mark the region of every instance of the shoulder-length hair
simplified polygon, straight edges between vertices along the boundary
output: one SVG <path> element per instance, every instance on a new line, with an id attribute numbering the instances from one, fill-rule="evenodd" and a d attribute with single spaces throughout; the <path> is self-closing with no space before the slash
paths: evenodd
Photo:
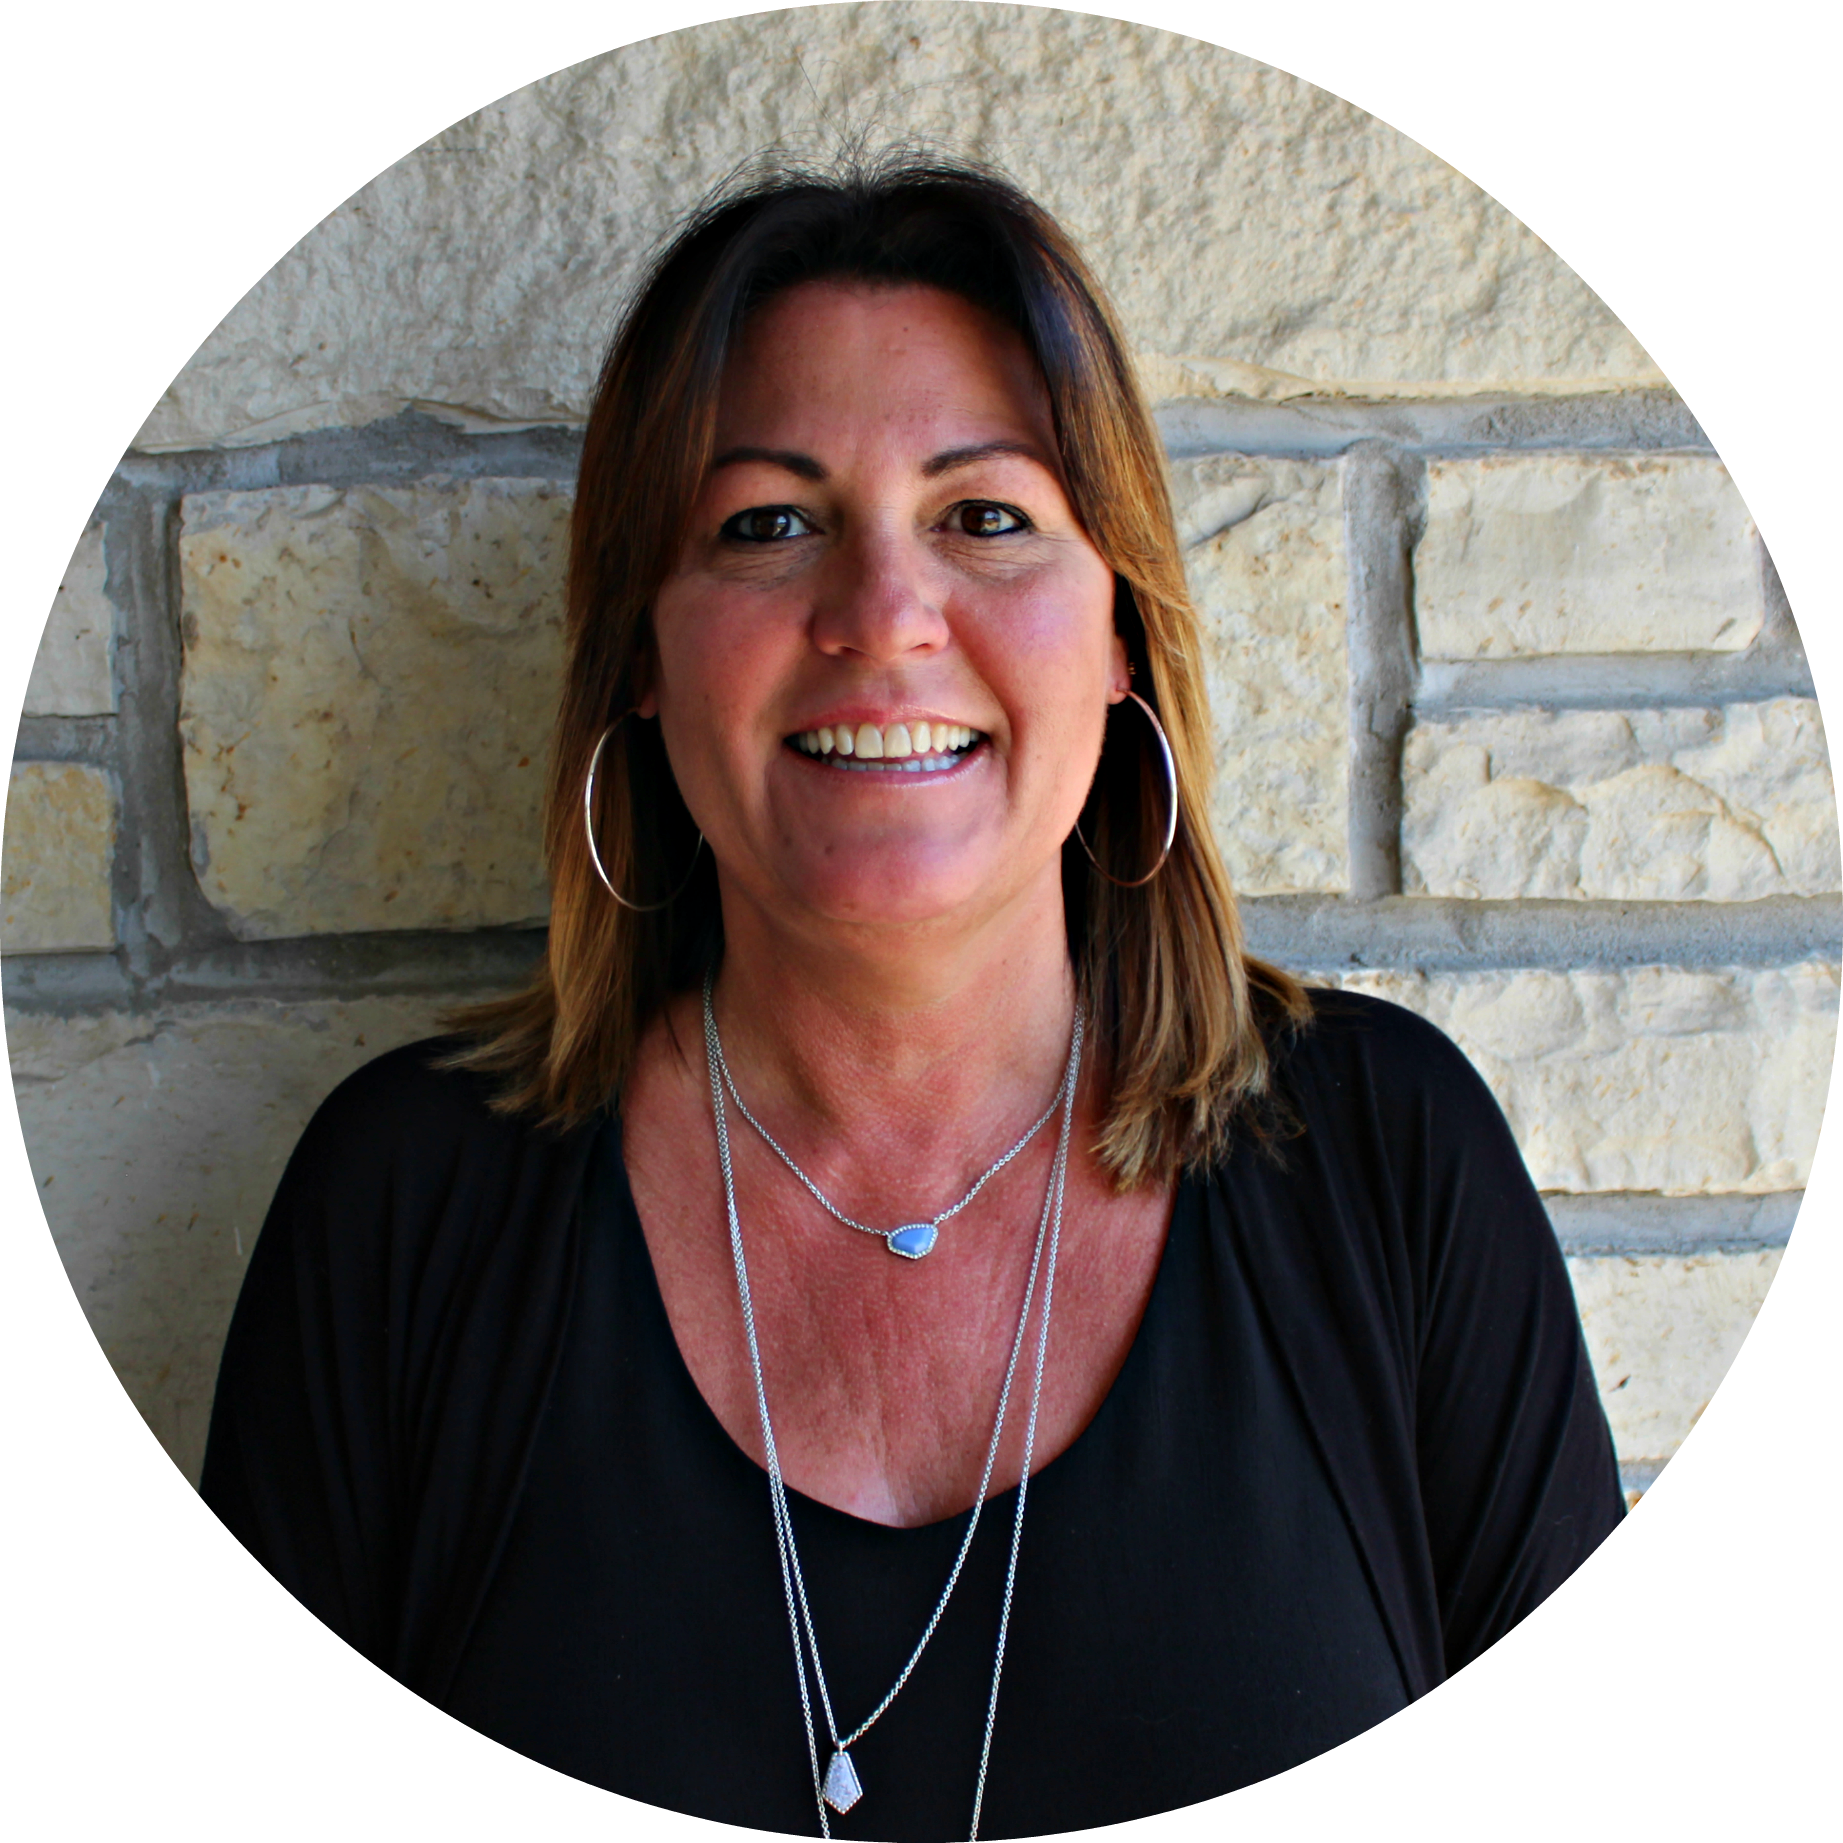
<path id="1" fill-rule="evenodd" d="M 1159 443 L 1109 306 L 1069 237 L 1043 209 L 998 174 L 967 162 L 897 153 L 827 171 L 787 170 L 732 186 L 702 206 L 653 263 L 611 342 L 587 428 L 571 531 L 567 597 L 567 669 L 549 771 L 545 834 L 553 904 L 546 953 L 529 988 L 457 1019 L 474 1040 L 459 1060 L 507 1075 L 502 1104 L 561 1127 L 616 1102 L 643 1033 L 672 995 L 695 987 L 722 953 L 716 870 L 682 801 L 655 723 L 623 719 L 648 684 L 651 602 L 678 559 L 711 457 L 719 383 L 746 320 L 771 296 L 814 279 L 940 288 L 977 304 L 1024 338 L 1046 385 L 1067 493 L 1079 522 L 1116 577 L 1115 618 L 1140 690 L 1161 715 L 1175 764 L 1180 814 L 1169 856 L 1154 878 L 1130 888 L 1155 858 L 1165 823 L 1165 773 L 1137 707 L 1117 706 L 1080 828 L 1109 882 L 1075 836 L 1063 846 L 1063 884 L 1071 955 L 1103 1089 L 1096 1152 L 1122 1190 L 1221 1158 L 1238 1128 L 1260 1135 L 1275 1036 L 1305 1019 L 1308 1001 L 1291 977 L 1246 955 L 1234 898 L 1206 818 L 1212 749 L 1195 614 L 1188 600 Z M 598 740 L 615 724 L 596 777 L 598 850 L 609 877 L 633 902 L 664 904 L 640 914 L 611 900 L 594 871 L 584 827 L 584 785 Z"/>

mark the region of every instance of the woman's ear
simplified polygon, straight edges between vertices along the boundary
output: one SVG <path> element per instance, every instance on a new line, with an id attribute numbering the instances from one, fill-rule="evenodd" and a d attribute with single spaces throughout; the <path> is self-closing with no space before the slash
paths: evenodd
<path id="1" fill-rule="evenodd" d="M 1125 641 L 1117 632 L 1112 636 L 1108 694 L 1107 700 L 1110 705 L 1120 703 L 1128 694 L 1133 671 L 1127 652 Z"/>
<path id="2" fill-rule="evenodd" d="M 658 714 L 656 663 L 649 639 L 636 653 L 630 674 L 636 691 L 633 713 L 644 719 L 651 719 Z"/>

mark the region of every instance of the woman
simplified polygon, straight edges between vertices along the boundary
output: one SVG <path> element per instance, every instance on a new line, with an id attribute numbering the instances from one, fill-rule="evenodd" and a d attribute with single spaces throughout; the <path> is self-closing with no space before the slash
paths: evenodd
<path id="1" fill-rule="evenodd" d="M 220 1515 L 295 1593 L 368 1656 L 469 1724 L 559 1769 L 650 1802 L 759 1828 L 910 1839 L 1034 1834 L 1127 1819 L 1227 1791 L 1307 1758 L 1405 1705 L 1501 1635 L 1575 1567 L 1620 1516 L 1615 1467 L 1557 1248 L 1500 1113 L 1454 1047 L 1405 1011 L 1303 989 L 1247 955 L 1207 824 L 1205 697 L 1156 440 L 1100 294 L 1062 232 L 1014 188 L 979 170 L 895 160 L 870 171 L 763 182 L 708 206 L 662 257 L 613 344 L 587 435 L 572 537 L 569 664 L 550 795 L 553 928 L 534 987 L 467 1020 L 467 1037 L 389 1055 L 345 1084 L 306 1132 L 254 1257 L 224 1359 L 203 1488 Z"/>

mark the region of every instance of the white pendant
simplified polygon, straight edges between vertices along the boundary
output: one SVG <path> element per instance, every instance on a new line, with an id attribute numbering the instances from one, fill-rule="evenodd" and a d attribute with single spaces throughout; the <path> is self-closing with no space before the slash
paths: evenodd
<path id="1" fill-rule="evenodd" d="M 862 1796 L 862 1787 L 849 1753 L 840 1748 L 832 1756 L 825 1774 L 822 1790 L 825 1801 L 841 1814 L 848 1812 Z"/>

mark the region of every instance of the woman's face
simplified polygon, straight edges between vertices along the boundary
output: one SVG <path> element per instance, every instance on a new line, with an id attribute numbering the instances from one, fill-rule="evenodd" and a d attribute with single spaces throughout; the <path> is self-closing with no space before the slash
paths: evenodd
<path id="1" fill-rule="evenodd" d="M 1021 339 L 980 308 L 934 288 L 815 282 L 777 296 L 750 323 L 721 385 L 713 465 L 694 509 L 690 539 L 654 604 L 655 678 L 642 712 L 657 712 L 679 786 L 731 889 L 777 914 L 893 928 L 986 912 L 1059 883 L 1059 852 L 1084 802 L 1101 745 L 1106 706 L 1127 688 L 1126 654 L 1113 629 L 1113 574 L 1077 523 L 1063 487 L 1045 386 Z"/>

